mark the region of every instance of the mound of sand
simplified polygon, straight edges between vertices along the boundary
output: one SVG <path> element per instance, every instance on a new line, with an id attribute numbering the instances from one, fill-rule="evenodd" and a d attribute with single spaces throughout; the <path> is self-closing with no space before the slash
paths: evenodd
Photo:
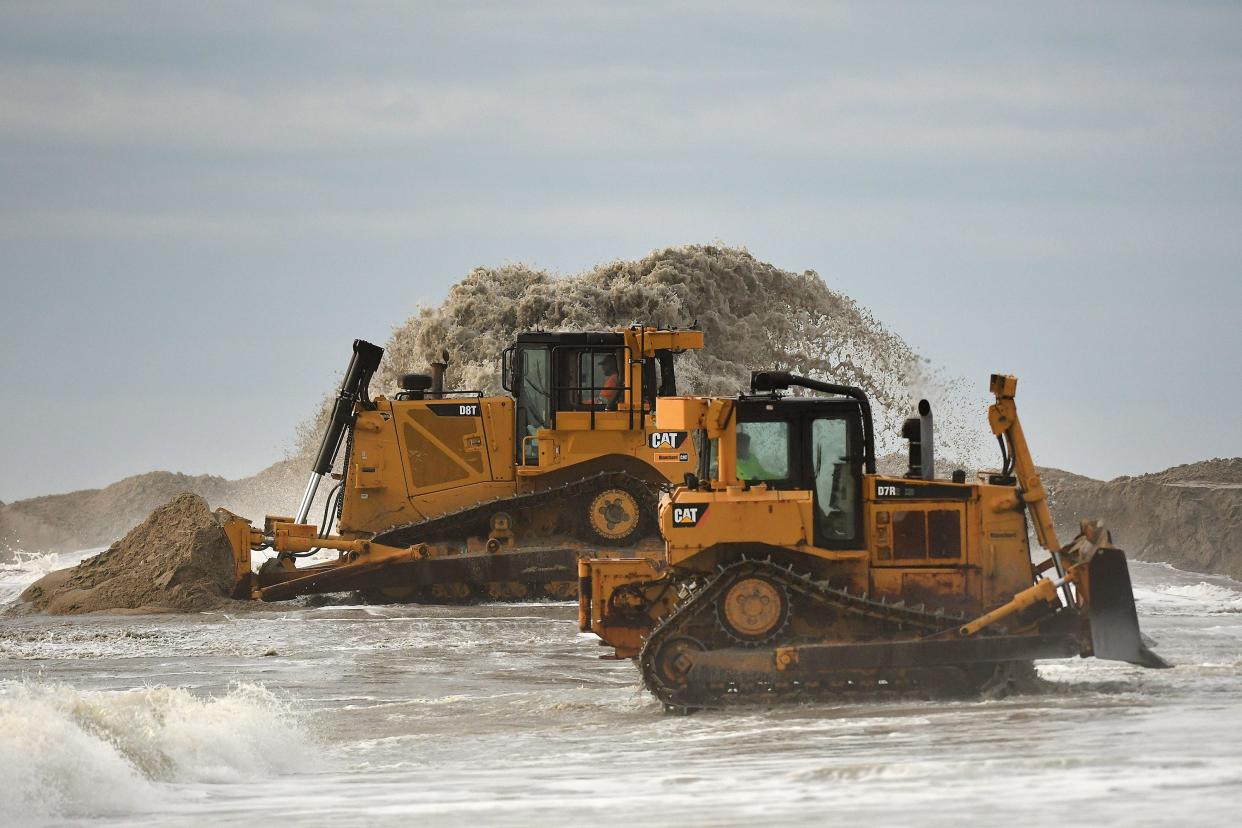
<path id="1" fill-rule="evenodd" d="M 230 546 L 218 519 L 201 496 L 184 492 L 153 511 L 148 518 L 105 551 L 73 567 L 52 572 L 29 587 L 19 598 L 12 611 L 19 614 L 42 613 L 59 615 L 122 610 L 195 612 L 220 606 L 227 601 L 233 587 L 233 560 Z"/>
<path id="2" fill-rule="evenodd" d="M 1215 458 L 1210 460 L 1176 466 L 1161 472 L 1140 476 L 1133 479 L 1170 485 L 1210 488 L 1242 488 L 1242 458 Z"/>
<path id="3" fill-rule="evenodd" d="M 13 549 L 31 552 L 68 552 L 111 544 L 162 504 L 179 493 L 188 492 L 199 495 L 214 506 L 221 506 L 260 523 L 266 513 L 287 513 L 296 503 L 310 465 L 310 460 L 283 460 L 251 477 L 235 480 L 206 475 L 193 476 L 163 471 L 152 472 L 123 479 L 104 488 L 37 497 L 0 505 L 0 563 L 10 556 Z"/>
<path id="4" fill-rule="evenodd" d="M 1054 469 L 1039 470 L 1050 493 L 1050 503 L 1058 532 L 1063 542 L 1077 534 L 1080 518 L 1100 518 L 1112 533 L 1114 542 L 1133 558 L 1167 563 L 1185 570 L 1225 575 L 1242 580 L 1242 457 L 1189 464 L 1148 475 L 1101 481 Z"/>

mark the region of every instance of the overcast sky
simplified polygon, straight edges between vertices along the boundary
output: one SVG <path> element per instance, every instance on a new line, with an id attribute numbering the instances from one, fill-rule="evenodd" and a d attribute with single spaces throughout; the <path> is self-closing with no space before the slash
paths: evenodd
<path id="1" fill-rule="evenodd" d="M 355 336 L 381 342 L 420 302 L 434 303 L 473 265 L 523 261 L 565 272 L 679 243 L 724 241 L 790 270 L 813 269 L 873 310 L 936 364 L 984 385 L 992 370 L 1020 375 L 1019 405 L 1038 461 L 1105 478 L 1242 452 L 1242 273 L 1242 6 L 1236 3 L 882 4 L 664 2 L 624 4 L 402 3 L 0 3 L 0 500 L 99 485 L 154 468 L 242 477 L 283 456 L 295 426 L 337 380 Z"/>

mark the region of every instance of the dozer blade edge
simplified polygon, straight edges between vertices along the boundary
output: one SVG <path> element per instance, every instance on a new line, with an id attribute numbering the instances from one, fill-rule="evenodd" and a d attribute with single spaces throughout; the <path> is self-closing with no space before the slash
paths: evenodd
<path id="1" fill-rule="evenodd" d="M 359 590 L 388 586 L 426 587 L 441 584 L 481 582 L 496 580 L 541 584 L 548 581 L 576 581 L 577 561 L 582 550 L 566 547 L 528 548 L 506 553 L 481 553 L 428 558 L 386 559 L 370 561 L 364 559 L 352 564 L 334 565 L 298 577 L 259 587 L 260 598 L 265 601 L 281 601 L 304 595 Z"/>
<path id="2" fill-rule="evenodd" d="M 1168 668 L 1172 666 L 1145 645 L 1139 625 L 1132 585 L 1124 551 L 1114 547 L 1103 547 L 1095 551 L 1088 564 L 1089 603 L 1088 612 L 1093 653 L 1097 658 L 1126 662 L 1157 669 Z"/>

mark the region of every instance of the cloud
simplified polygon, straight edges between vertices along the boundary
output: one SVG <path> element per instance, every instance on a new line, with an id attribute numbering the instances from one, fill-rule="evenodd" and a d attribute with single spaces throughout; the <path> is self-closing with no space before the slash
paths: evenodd
<path id="1" fill-rule="evenodd" d="M 455 198 L 447 192 L 403 208 L 342 209 L 307 203 L 295 209 L 259 209 L 239 205 L 235 210 L 182 208 L 164 210 L 67 208 L 0 211 L 0 240 L 48 244 L 67 240 L 232 249 L 274 248 L 288 251 L 304 244 L 357 246 L 438 246 L 448 238 L 491 240 L 499 238 L 578 239 L 616 236 L 651 239 L 656 244 L 720 238 L 739 245 L 754 239 L 784 239 L 790 243 L 809 234 L 833 249 L 903 254 L 943 266 L 967 259 L 976 267 L 1003 262 L 1029 270 L 1055 272 L 1067 266 L 1103 265 L 1110 272 L 1137 261 L 1185 265 L 1242 256 L 1242 243 L 1235 232 L 1240 210 L 1209 204 L 1181 208 L 1176 217 L 1144 205 L 1120 206 L 1110 203 L 1016 203 L 1002 207 L 990 202 L 874 197 L 791 196 L 782 192 L 724 200 L 684 193 L 652 200 L 636 194 L 606 196 L 576 192 L 532 194 L 518 203 L 503 197 Z M 988 274 L 960 273 L 961 280 L 988 280 Z"/>
<path id="2" fill-rule="evenodd" d="M 361 152 L 395 148 L 491 145 L 529 154 L 668 153 L 716 148 L 778 156 L 783 153 L 998 158 L 1099 157 L 1157 152 L 1191 155 L 1242 140 L 1242 118 L 1223 87 L 1236 88 L 1242 76 L 1231 63 L 1206 90 L 1200 79 L 1144 75 L 1122 77 L 1096 66 L 1067 66 L 1056 69 L 1011 64 L 985 76 L 963 69 L 896 69 L 865 73 L 824 71 L 816 77 L 792 78 L 776 70 L 761 76 L 727 67 L 671 71 L 631 66 L 548 69 L 463 81 L 406 76 L 255 79 L 184 77 L 138 70 L 49 64 L 0 65 L 0 141 L 243 153 Z"/>

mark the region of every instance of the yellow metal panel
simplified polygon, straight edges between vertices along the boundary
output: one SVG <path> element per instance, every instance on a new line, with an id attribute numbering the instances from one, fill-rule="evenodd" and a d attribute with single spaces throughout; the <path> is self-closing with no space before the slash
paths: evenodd
<path id="1" fill-rule="evenodd" d="M 1012 500 L 1012 487 L 979 485 L 980 497 L 975 525 L 978 536 L 971 544 L 971 563 L 977 566 L 982 580 L 982 599 L 984 607 L 991 607 L 1009 600 L 1012 596 L 1030 586 L 1035 575 L 1031 562 L 1026 515 L 1022 507 L 998 508 Z"/>
<path id="2" fill-rule="evenodd" d="M 630 348 L 636 356 L 652 356 L 658 350 L 695 350 L 704 348 L 704 332 L 697 330 L 684 330 L 676 331 L 660 330 L 635 326 L 623 330 L 626 346 Z"/>
<path id="3" fill-rule="evenodd" d="M 391 401 L 377 397 L 375 410 L 359 412 L 339 530 L 344 535 L 379 532 L 397 525 L 440 515 L 498 496 L 510 496 L 515 490 L 512 474 L 512 402 L 506 398 L 452 398 L 441 400 Z M 429 409 L 428 405 L 477 405 L 478 416 L 438 416 Z M 495 466 L 501 470 L 500 480 L 493 480 L 491 459 L 503 460 Z"/>
<path id="4" fill-rule="evenodd" d="M 710 398 L 692 397 L 664 397 L 657 400 L 655 419 L 656 430 L 665 431 L 691 431 L 705 427 L 705 419 L 711 402 Z"/>
<path id="5" fill-rule="evenodd" d="M 723 543 L 757 543 L 778 546 L 806 545 L 811 535 L 812 492 L 806 491 L 778 491 L 756 486 L 745 492 L 737 486 L 725 490 L 697 491 L 679 488 L 662 500 L 660 511 L 661 531 L 667 540 L 670 563 L 676 565 L 715 545 Z"/>
<path id="6" fill-rule="evenodd" d="M 556 432 L 618 431 L 641 430 L 642 419 L 637 411 L 631 412 L 627 410 L 595 412 L 594 425 L 592 429 L 591 411 L 559 411 L 556 415 Z"/>
<path id="7" fill-rule="evenodd" d="M 638 606 L 631 606 L 629 601 L 614 599 L 613 594 L 621 587 L 653 581 L 661 575 L 662 565 L 648 558 L 636 558 L 588 559 L 580 561 L 579 628 L 585 632 L 593 632 L 615 649 L 615 657 L 629 657 L 639 654 L 644 636 L 650 631 L 652 623 L 646 615 L 637 611 Z M 668 600 L 674 600 L 670 594 Z"/>
<path id="8" fill-rule="evenodd" d="M 970 490 L 966 499 L 929 497 L 923 498 L 877 499 L 877 486 L 904 487 L 913 482 L 904 478 L 866 476 L 863 485 L 865 512 L 864 521 L 873 562 L 877 566 L 941 566 L 967 563 L 972 542 L 970 508 L 976 496 L 975 487 L 962 487 Z M 950 537 L 945 532 L 955 514 L 957 532 Z"/>
<path id="9" fill-rule="evenodd" d="M 407 501 L 410 506 L 420 514 L 430 517 L 465 508 L 500 497 L 509 497 L 516 493 L 515 481 L 487 481 L 467 486 L 460 486 L 435 492 L 413 495 Z"/>
<path id="10" fill-rule="evenodd" d="M 492 477 L 494 481 L 514 479 L 514 460 L 515 456 L 514 433 L 514 414 L 512 400 L 501 398 L 484 398 L 481 402 L 483 420 Z"/>
<path id="11" fill-rule="evenodd" d="M 394 425 L 391 402 L 379 397 L 375 410 L 358 412 L 354 437 L 338 530 L 343 535 L 378 531 L 422 516 L 410 512 L 404 485 L 403 461 Z"/>

